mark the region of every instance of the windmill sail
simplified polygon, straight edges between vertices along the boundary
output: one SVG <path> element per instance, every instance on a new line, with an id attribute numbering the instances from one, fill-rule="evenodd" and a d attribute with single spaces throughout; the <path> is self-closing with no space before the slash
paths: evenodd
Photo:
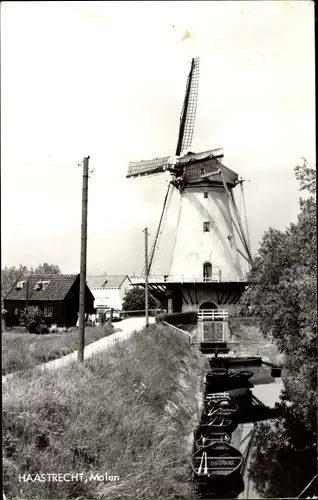
<path id="1" fill-rule="evenodd" d="M 191 148 L 198 97 L 199 67 L 199 58 L 192 59 L 190 72 L 187 80 L 186 93 L 180 120 L 178 142 L 176 152 L 176 156 L 180 156 Z M 131 178 L 158 174 L 166 170 L 168 166 L 172 167 L 175 163 L 171 156 L 161 158 L 157 158 L 149 160 L 134 161 L 129 163 L 126 178 Z"/>
<path id="2" fill-rule="evenodd" d="M 126 178 L 144 176 L 163 172 L 169 161 L 169 156 L 161 158 L 157 158 L 150 160 L 144 160 L 132 162 L 129 162 Z"/>
<path id="3" fill-rule="evenodd" d="M 180 119 L 180 124 L 176 155 L 180 156 L 191 148 L 194 128 L 198 96 L 199 72 L 199 58 L 193 58 L 192 60 L 191 67 L 187 82 L 185 97 Z"/>

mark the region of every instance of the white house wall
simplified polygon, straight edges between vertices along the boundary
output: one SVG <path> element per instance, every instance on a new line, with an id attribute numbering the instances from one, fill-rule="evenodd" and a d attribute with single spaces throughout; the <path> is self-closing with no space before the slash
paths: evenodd
<path id="1" fill-rule="evenodd" d="M 130 282 L 128 278 L 125 278 L 120 288 L 92 288 L 91 290 L 95 298 L 94 305 L 95 308 L 99 308 L 106 307 L 117 309 L 122 309 L 122 306 L 124 298 L 129 289 Z"/>
<path id="2" fill-rule="evenodd" d="M 110 289 L 102 288 L 100 289 L 92 289 L 92 292 L 95 298 L 94 305 L 95 308 L 110 307 L 108 308 L 120 309 L 122 308 L 121 289 Z"/>

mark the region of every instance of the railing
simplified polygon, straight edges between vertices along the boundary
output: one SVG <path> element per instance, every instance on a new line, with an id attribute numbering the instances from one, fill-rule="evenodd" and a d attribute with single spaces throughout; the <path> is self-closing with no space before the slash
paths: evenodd
<path id="1" fill-rule="evenodd" d="M 149 275 L 148 280 L 148 284 L 155 283 L 209 283 L 232 282 L 245 282 L 246 278 L 241 276 L 233 275 L 226 275 L 218 273 L 214 273 L 211 277 L 206 277 L 191 275 L 193 276 L 177 275 Z M 145 283 L 145 276 L 133 276 L 129 278 L 133 284 Z"/>
<path id="2" fill-rule="evenodd" d="M 122 316 L 137 315 L 145 314 L 146 312 L 146 310 L 130 310 L 124 311 L 126 310 L 121 310 L 120 312 Z M 153 309 L 149 309 L 149 315 L 151 315 L 155 316 L 159 314 L 165 313 L 168 311 L 165 309 L 160 308 L 157 308 Z"/>
<path id="3" fill-rule="evenodd" d="M 228 319 L 229 315 L 228 311 L 224 309 L 203 309 L 198 311 L 198 319 L 199 321 L 210 320 L 214 321 L 217 320 L 223 320 Z"/>
<path id="4" fill-rule="evenodd" d="M 192 335 L 185 331 L 179 328 L 164 321 L 162 321 L 162 323 L 169 327 L 170 327 L 176 331 L 177 331 L 183 334 L 184 335 L 188 336 L 189 342 L 191 345 L 192 341 Z"/>

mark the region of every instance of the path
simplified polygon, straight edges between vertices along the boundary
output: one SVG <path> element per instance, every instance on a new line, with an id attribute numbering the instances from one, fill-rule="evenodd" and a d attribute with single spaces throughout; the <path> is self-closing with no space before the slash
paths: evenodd
<path id="1" fill-rule="evenodd" d="M 128 339 L 134 331 L 142 329 L 145 325 L 145 317 L 135 317 L 126 319 L 114 324 L 115 327 L 118 331 L 86 346 L 84 352 L 84 360 L 112 346 L 118 341 L 122 341 Z M 77 351 L 57 359 L 49 361 L 34 368 L 36 370 L 53 369 L 61 368 L 69 363 L 77 360 Z M 2 382 L 4 382 L 16 373 L 11 373 L 2 377 Z M 154 323 L 154 317 L 149 317 L 149 323 Z"/>

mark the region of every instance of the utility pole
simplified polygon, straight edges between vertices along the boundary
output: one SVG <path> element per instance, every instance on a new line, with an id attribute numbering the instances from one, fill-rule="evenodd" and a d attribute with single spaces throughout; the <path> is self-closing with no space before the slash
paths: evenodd
<path id="1" fill-rule="evenodd" d="M 81 235 L 81 243 L 80 266 L 80 283 L 79 306 L 79 334 L 78 357 L 78 362 L 83 362 L 84 358 L 85 336 L 85 299 L 86 279 L 87 233 L 87 215 L 88 193 L 88 174 L 89 156 L 83 159 L 83 173 L 82 196 L 82 212 Z"/>
<path id="2" fill-rule="evenodd" d="M 27 275 L 26 286 L 26 313 L 28 316 L 29 305 L 28 307 L 29 301 L 29 280 Z"/>
<path id="3" fill-rule="evenodd" d="M 144 326 L 148 327 L 149 325 L 149 310 L 148 289 L 148 275 L 149 271 L 148 266 L 148 228 L 146 227 L 143 231 L 145 234 L 145 305 L 146 321 L 146 325 Z"/>

